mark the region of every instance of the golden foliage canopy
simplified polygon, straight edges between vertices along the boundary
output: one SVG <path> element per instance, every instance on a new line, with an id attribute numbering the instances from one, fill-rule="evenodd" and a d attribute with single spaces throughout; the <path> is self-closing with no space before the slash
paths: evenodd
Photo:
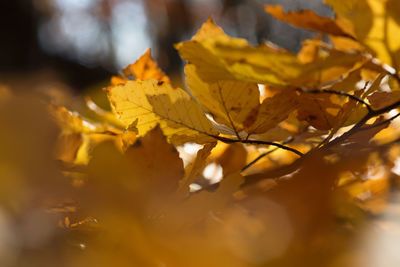
<path id="1" fill-rule="evenodd" d="M 102 110 L 89 98 L 86 102 L 87 106 L 73 112 L 57 103 L 45 104 L 30 95 L 13 95 L 11 90 L 0 85 L 0 123 L 8 129 L 0 132 L 0 226 L 10 232 L 5 241 L 11 247 L 5 251 L 0 240 L 0 263 L 4 266 L 335 266 L 365 266 L 374 255 L 367 246 L 355 244 L 365 229 L 398 238 L 399 228 L 389 220 L 393 217 L 390 200 L 398 195 L 399 128 L 400 84 L 400 5 L 397 0 L 326 0 L 336 13 L 335 18 L 324 18 L 311 11 L 284 11 L 280 6 L 265 6 L 265 10 L 275 18 L 324 35 L 305 41 L 298 54 L 267 44 L 252 46 L 245 39 L 229 37 L 210 17 L 191 40 L 176 44 L 176 48 L 185 62 L 185 88 L 177 88 L 151 57 L 150 50 L 115 77 L 104 91 L 111 105 L 111 110 Z"/>

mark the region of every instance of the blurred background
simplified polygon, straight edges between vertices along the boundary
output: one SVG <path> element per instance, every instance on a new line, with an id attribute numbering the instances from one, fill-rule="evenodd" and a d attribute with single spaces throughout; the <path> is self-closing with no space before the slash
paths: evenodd
<path id="1" fill-rule="evenodd" d="M 0 4 L 0 82 L 9 86 L 16 90 L 24 90 L 51 84 L 72 88 L 75 91 L 81 91 L 91 85 L 106 84 L 110 76 L 116 73 L 125 66 L 133 62 L 149 47 L 163 70 L 169 75 L 180 74 L 182 62 L 172 45 L 177 42 L 189 39 L 210 15 L 229 35 L 246 38 L 253 44 L 268 40 L 294 52 L 298 50 L 302 40 L 312 37 L 313 33 L 298 29 L 275 20 L 264 12 L 263 4 L 280 4 L 287 10 L 311 9 L 324 16 L 332 16 L 332 11 L 319 0 L 108 0 L 2 0 Z"/>

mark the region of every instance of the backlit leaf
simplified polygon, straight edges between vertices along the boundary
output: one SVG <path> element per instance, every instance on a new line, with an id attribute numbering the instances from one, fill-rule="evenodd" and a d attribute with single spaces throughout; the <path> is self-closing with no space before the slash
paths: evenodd
<path id="1" fill-rule="evenodd" d="M 144 135 L 159 123 L 164 133 L 173 144 L 178 145 L 182 144 L 188 141 L 203 143 L 211 142 L 215 139 L 209 136 L 217 134 L 212 124 L 206 117 L 201 109 L 191 98 L 186 92 L 179 88 L 174 89 L 170 84 L 156 81 L 157 80 L 147 80 L 145 81 L 137 80 L 135 81 L 128 81 L 126 84 L 109 87 L 107 91 L 109 99 L 122 122 L 127 126 L 134 125 L 138 130 L 138 136 Z"/>
<path id="2" fill-rule="evenodd" d="M 151 50 L 147 49 L 145 53 L 134 63 L 129 65 L 117 76 L 113 76 L 111 80 L 111 84 L 114 85 L 122 84 L 129 80 L 133 80 L 138 79 L 142 80 L 153 79 L 169 83 L 170 82 L 168 76 L 164 75 L 166 74 L 160 70 L 156 62 L 152 59 L 151 54 Z"/>
<path id="3" fill-rule="evenodd" d="M 400 67 L 398 62 L 400 55 L 400 37 L 398 33 L 400 30 L 400 26 L 398 17 L 400 16 L 400 10 L 398 7 L 397 0 L 352 0 L 346 1 L 324 0 L 327 4 L 331 5 L 336 13 L 341 16 L 352 26 L 356 38 L 372 50 L 382 62 L 390 65 L 395 68 Z"/>
<path id="4" fill-rule="evenodd" d="M 257 84 L 245 82 L 224 80 L 209 84 L 201 80 L 196 73 L 196 69 L 193 65 L 189 64 L 185 66 L 186 82 L 191 92 L 195 98 L 205 110 L 207 113 L 211 114 L 216 122 L 226 125 L 238 134 L 243 130 L 247 130 L 251 125 L 247 119 L 259 106 L 259 92 Z"/>
<path id="5" fill-rule="evenodd" d="M 293 54 L 284 50 L 274 50 L 265 45 L 261 45 L 254 47 L 248 44 L 246 40 L 238 38 L 232 38 L 223 33 L 218 26 L 215 25 L 213 21 L 209 20 L 202 27 L 198 33 L 202 37 L 198 39 L 195 37 L 188 41 L 177 44 L 176 47 L 183 58 L 195 66 L 198 75 L 204 81 L 213 83 L 219 80 L 230 80 L 235 79 L 250 82 L 284 85 L 289 83 L 300 86 L 317 83 L 329 81 L 338 77 L 352 68 L 362 57 L 356 53 L 351 54 L 339 51 L 331 51 L 332 55 L 327 56 L 309 64 L 302 64 L 300 60 Z M 333 69 L 337 70 L 334 77 L 331 72 L 329 76 L 322 78 L 320 72 L 324 76 L 327 71 L 331 71 Z M 207 37 L 208 31 L 203 30 L 204 28 L 209 29 L 214 29 L 213 34 Z"/>

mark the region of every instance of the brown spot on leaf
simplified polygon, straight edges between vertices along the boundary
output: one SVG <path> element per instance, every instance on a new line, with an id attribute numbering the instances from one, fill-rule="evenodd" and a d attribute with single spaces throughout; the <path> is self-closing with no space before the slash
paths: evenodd
<path id="1" fill-rule="evenodd" d="M 253 108 L 250 112 L 246 118 L 246 119 L 243 124 L 244 124 L 245 127 L 248 127 L 252 125 L 256 121 L 258 114 L 259 108 L 257 107 L 255 108 Z"/>

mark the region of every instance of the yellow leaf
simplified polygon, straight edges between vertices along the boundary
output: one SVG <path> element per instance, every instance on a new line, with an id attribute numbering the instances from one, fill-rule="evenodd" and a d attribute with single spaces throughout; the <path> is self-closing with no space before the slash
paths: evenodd
<path id="1" fill-rule="evenodd" d="M 216 140 L 212 136 L 217 134 L 212 124 L 206 117 L 201 109 L 191 98 L 185 91 L 179 88 L 174 89 L 170 84 L 151 80 L 143 81 L 139 80 L 129 81 L 127 83 L 107 88 L 108 96 L 112 105 L 122 122 L 128 127 L 131 125 L 137 127 L 139 137 L 144 135 L 158 124 L 159 124 L 171 143 L 175 145 L 180 145 L 189 141 L 200 143 L 208 143 Z"/>
<path id="2" fill-rule="evenodd" d="M 398 34 L 400 30 L 400 23 L 398 18 L 400 17 L 400 10 L 397 0 L 347 0 L 343 1 L 331 0 L 325 0 L 326 3 L 333 7 L 334 11 L 341 16 L 353 27 L 356 39 L 371 49 L 382 62 L 388 64 L 397 69 L 400 67 L 398 61 L 400 58 L 400 35 Z"/>
<path id="3" fill-rule="evenodd" d="M 335 36 L 331 35 L 329 38 L 334 48 L 338 50 L 347 51 L 364 51 L 365 49 L 365 47 L 358 42 L 350 38 L 346 37 L 339 36 Z"/>
<path id="4" fill-rule="evenodd" d="M 319 31 L 325 33 L 336 35 L 347 35 L 336 22 L 334 19 L 319 16 L 314 12 L 310 10 L 302 10 L 298 12 L 294 11 L 290 11 L 285 14 L 281 6 L 277 5 L 274 6 L 266 5 L 264 7 L 266 12 L 270 14 L 277 19 L 287 22 L 295 26 L 304 28 L 310 30 Z"/>
<path id="5" fill-rule="evenodd" d="M 331 90 L 340 91 L 345 92 L 354 91 L 358 88 L 356 87 L 357 83 L 361 81 L 361 76 L 360 69 L 358 69 L 348 74 L 343 80 L 336 83 L 332 85 Z"/>
<path id="6" fill-rule="evenodd" d="M 55 158 L 62 161 L 67 162 L 73 163 L 76 159 L 77 153 L 82 144 L 84 139 L 80 133 L 70 133 L 72 134 L 68 134 L 60 135 L 57 142 L 55 149 Z"/>
<path id="7" fill-rule="evenodd" d="M 380 73 L 378 76 L 374 77 L 374 78 L 370 87 L 365 91 L 363 95 L 366 96 L 374 92 L 379 90 L 383 79 L 386 77 L 386 73 Z"/>
<path id="8" fill-rule="evenodd" d="M 219 27 L 214 24 L 212 17 L 209 17 L 206 23 L 204 23 L 200 29 L 198 31 L 195 36 L 192 37 L 192 40 L 198 41 L 202 41 L 207 39 L 208 38 L 216 37 L 221 35 L 225 35 L 224 31 Z"/>
<path id="9" fill-rule="evenodd" d="M 248 82 L 263 83 L 281 85 L 292 84 L 298 86 L 313 85 L 321 82 L 321 74 L 327 71 L 336 70 L 335 76 L 330 73 L 328 77 L 323 77 L 324 82 L 339 78 L 341 74 L 345 73 L 351 69 L 356 63 L 362 59 L 361 55 L 354 53 L 348 53 L 340 51 L 332 51 L 330 55 L 309 64 L 303 64 L 295 55 L 288 51 L 273 49 L 269 46 L 265 45 L 261 45 L 254 47 L 249 45 L 245 39 L 236 38 L 232 38 L 227 35 L 217 26 L 210 20 L 204 24 L 198 33 L 202 38 L 193 37 L 190 41 L 177 44 L 176 47 L 183 58 L 195 66 L 198 75 L 204 81 L 212 83 L 222 80 L 239 80 Z M 212 35 L 208 36 L 206 34 L 212 30 L 208 30 L 213 28 Z"/>
<path id="10" fill-rule="evenodd" d="M 304 65 L 301 75 L 290 82 L 294 85 L 313 88 L 324 86 L 337 81 L 350 72 L 360 68 L 365 61 L 366 61 L 360 53 L 349 53 L 325 47 L 325 53 L 320 53 L 318 57 L 313 61 Z"/>
<path id="11" fill-rule="evenodd" d="M 330 135 L 331 137 L 342 127 L 350 125 L 356 123 L 360 120 L 366 115 L 368 111 L 365 106 L 358 102 L 350 99 L 348 99 L 348 101 L 343 105 L 342 106 L 339 112 L 336 117 L 336 121 L 335 121 L 331 130 Z M 354 93 L 355 96 L 360 97 L 362 93 L 362 90 L 356 90 Z"/>
<path id="12" fill-rule="evenodd" d="M 205 144 L 203 148 L 197 152 L 197 154 L 195 160 L 185 168 L 185 175 L 183 179 L 179 182 L 179 187 L 183 192 L 188 193 L 189 193 L 189 185 L 195 181 L 199 176 L 201 171 L 203 170 L 207 163 L 207 159 L 210 155 L 212 150 L 216 145 L 217 143 L 215 142 L 213 143 Z"/>
<path id="13" fill-rule="evenodd" d="M 249 124 L 247 119 L 259 106 L 259 92 L 257 84 L 245 82 L 223 80 L 210 84 L 202 81 L 196 72 L 196 69 L 194 65 L 189 64 L 185 66 L 186 82 L 191 92 L 195 98 L 205 110 L 207 113 L 211 114 L 216 122 L 226 125 L 235 132 L 238 137 L 242 130 L 246 131 L 251 124 Z"/>
<path id="14" fill-rule="evenodd" d="M 151 54 L 151 50 L 147 49 L 145 53 L 134 63 L 129 65 L 117 76 L 113 76 L 111 80 L 111 85 L 116 85 L 125 83 L 129 80 L 133 80 L 138 79 L 142 80 L 153 79 L 169 83 L 170 81 L 168 77 L 165 73 L 160 70 L 156 62 L 152 59 Z"/>
<path id="15" fill-rule="evenodd" d="M 91 110 L 94 114 L 94 116 L 96 119 L 108 124 L 112 125 L 118 128 L 123 128 L 124 126 L 121 122 L 116 116 L 115 114 L 110 111 L 104 109 L 99 106 L 89 97 L 85 97 L 85 103 L 89 110 Z M 108 100 L 105 95 L 106 100 L 107 99 L 108 102 Z"/>
<path id="16" fill-rule="evenodd" d="M 120 153 L 113 144 L 106 142 L 98 146 L 93 153 L 93 157 L 88 166 L 88 171 L 89 179 L 87 187 L 88 192 L 81 192 L 89 197 L 95 197 L 104 198 L 104 202 L 111 202 L 106 206 L 113 205 L 120 206 L 131 205 L 138 205 L 132 200 L 141 200 L 143 205 L 141 208 L 145 209 L 152 204 L 144 199 L 152 199 L 162 201 L 157 194 L 164 194 L 168 195 L 173 194 L 178 187 L 178 182 L 184 175 L 183 164 L 176 149 L 172 145 L 167 142 L 160 129 L 157 127 L 149 131 L 124 153 Z M 92 208 L 99 207 L 104 208 L 88 199 L 84 206 Z M 96 195 L 97 190 L 103 194 L 105 195 Z M 153 212 L 153 210 L 149 210 L 145 212 Z"/>
<path id="17" fill-rule="evenodd" d="M 236 38 L 232 38 L 225 34 L 221 28 L 216 25 L 210 18 L 191 40 L 186 42 L 178 43 L 176 47 L 183 58 L 196 66 L 196 70 L 201 79 L 208 82 L 216 82 L 219 80 L 231 80 L 236 78 L 243 81 L 254 82 L 264 81 L 269 83 L 278 84 L 286 83 L 280 78 L 278 74 L 284 74 L 294 72 L 299 64 L 296 57 L 289 52 L 285 51 L 278 52 L 272 50 L 267 46 L 251 47 L 245 39 Z M 258 62 L 263 62 L 269 66 L 263 66 L 263 73 L 258 73 L 259 69 L 250 65 L 255 60 Z M 225 56 L 231 53 L 235 53 L 231 59 Z M 278 64 L 285 64 L 286 68 L 282 66 L 278 69 L 273 67 L 279 67 Z"/>
<path id="18" fill-rule="evenodd" d="M 79 115 L 70 111 L 64 107 L 60 106 L 51 105 L 49 106 L 50 114 L 53 115 L 60 128 L 62 129 L 63 133 L 74 133 L 93 132 L 97 129 L 95 126 L 87 122 L 84 122 L 83 118 Z"/>
<path id="19" fill-rule="evenodd" d="M 131 145 L 136 139 L 136 135 L 134 131 L 122 131 L 118 129 L 107 126 L 107 124 L 93 123 L 87 121 L 77 113 L 70 111 L 64 107 L 60 106 L 50 105 L 49 107 L 50 113 L 58 124 L 61 130 L 60 136 L 57 141 L 57 145 L 55 151 L 56 158 L 63 161 L 78 164 L 87 164 L 90 159 L 90 151 L 98 144 L 105 141 L 113 140 L 118 148 L 122 151 L 125 151 L 127 146 Z M 106 116 L 113 116 L 113 122 L 118 119 L 108 111 Z"/>
<path id="20" fill-rule="evenodd" d="M 316 60 L 320 55 L 321 51 L 320 46 L 317 42 L 321 42 L 321 37 L 320 35 L 311 40 L 307 40 L 303 42 L 303 45 L 301 49 L 298 53 L 297 56 L 300 61 L 301 62 L 305 64 L 310 63 Z"/>

